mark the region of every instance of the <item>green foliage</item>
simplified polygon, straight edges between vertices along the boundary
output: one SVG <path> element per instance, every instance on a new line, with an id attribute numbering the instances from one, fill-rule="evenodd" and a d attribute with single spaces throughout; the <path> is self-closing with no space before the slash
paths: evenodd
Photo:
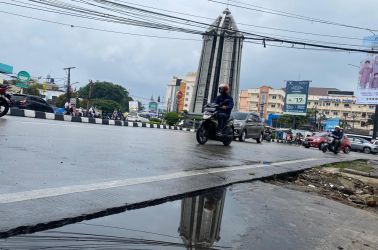
<path id="1" fill-rule="evenodd" d="M 117 105 L 112 108 L 112 110 L 116 109 L 120 109 L 122 111 L 129 111 L 129 103 L 132 99 L 129 95 L 128 91 L 123 87 L 119 85 L 108 82 L 97 82 L 92 83 L 92 89 L 91 93 L 90 100 L 91 105 L 96 106 L 92 103 L 92 99 L 97 100 L 97 104 L 99 100 L 106 100 L 110 102 L 100 102 L 106 109 L 110 108 L 107 105 L 111 103 L 116 103 Z M 90 84 L 88 84 L 84 87 L 80 88 L 78 92 L 80 98 L 87 99 L 89 98 Z"/>
<path id="2" fill-rule="evenodd" d="M 165 114 L 165 119 L 167 124 L 171 126 L 175 125 L 179 120 L 179 115 L 175 112 L 169 112 Z"/>
<path id="3" fill-rule="evenodd" d="M 27 87 L 29 88 L 24 89 L 24 93 L 28 95 L 40 96 L 39 88 L 37 84 L 32 84 Z"/>
<path id="4" fill-rule="evenodd" d="M 153 118 L 149 119 L 151 121 L 149 122 L 154 122 L 158 124 L 162 123 L 161 122 L 161 119 L 157 118 Z"/>

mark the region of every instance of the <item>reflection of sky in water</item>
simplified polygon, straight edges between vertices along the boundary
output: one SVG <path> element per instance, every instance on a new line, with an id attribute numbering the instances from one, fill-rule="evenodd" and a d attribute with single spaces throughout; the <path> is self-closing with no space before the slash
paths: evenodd
<path id="1" fill-rule="evenodd" d="M 53 249 L 66 249 L 67 246 L 80 249 L 106 248 L 110 249 L 170 249 L 183 248 L 183 242 L 179 235 L 178 230 L 180 225 L 181 211 L 181 200 L 136 210 L 132 210 L 122 213 L 62 227 L 44 232 L 19 237 L 15 237 L 4 240 L 0 240 L 0 248 L 5 247 L 21 249 L 36 249 L 40 247 L 53 247 Z M 232 198 L 232 192 L 228 190 L 226 195 L 220 232 L 220 241 L 215 243 L 214 247 L 230 247 L 232 242 L 239 239 L 239 235 L 243 234 L 246 226 L 242 218 L 237 215 L 240 210 L 238 203 Z M 71 236 L 78 237 L 91 238 L 92 240 L 83 242 L 83 241 L 72 240 Z M 47 236 L 50 238 L 38 238 L 42 236 Z M 70 234 L 63 234 L 59 232 L 67 232 Z M 164 247 L 162 248 L 162 243 L 164 241 Z M 51 236 L 58 236 L 57 239 Z"/>

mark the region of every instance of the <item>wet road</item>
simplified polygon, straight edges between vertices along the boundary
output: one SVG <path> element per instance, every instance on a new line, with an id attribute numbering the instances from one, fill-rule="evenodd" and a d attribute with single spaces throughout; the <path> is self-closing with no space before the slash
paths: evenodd
<path id="1" fill-rule="evenodd" d="M 117 207 L 175 196 L 194 191 L 296 170 L 323 163 L 366 157 L 359 154 L 344 155 L 340 154 L 337 159 L 331 154 L 324 154 L 318 151 L 272 143 L 232 143 L 231 147 L 225 147 L 217 142 L 211 142 L 203 146 L 196 144 L 194 133 L 146 128 L 118 127 L 12 117 L 0 118 L 0 145 L 1 149 L 0 168 L 0 221 L 0 233 L 15 229 L 21 226 L 30 226 L 99 212 Z"/>
<path id="2" fill-rule="evenodd" d="M 372 213 L 347 206 L 343 204 L 323 198 L 313 194 L 308 194 L 261 182 L 239 184 L 227 189 L 223 188 L 205 192 L 179 200 L 164 203 L 159 205 L 103 217 L 33 234 L 16 236 L 5 240 L 0 240 L 0 248 L 11 249 L 185 249 L 196 246 L 196 249 L 330 249 L 364 249 L 369 250 L 378 248 L 377 227 L 378 217 Z"/>

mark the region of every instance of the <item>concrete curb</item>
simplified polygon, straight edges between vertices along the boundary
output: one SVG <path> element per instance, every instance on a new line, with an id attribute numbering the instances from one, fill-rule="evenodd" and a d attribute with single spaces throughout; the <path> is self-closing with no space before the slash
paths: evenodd
<path id="1" fill-rule="evenodd" d="M 116 126 L 138 127 L 149 128 L 161 129 L 176 130 L 190 132 L 195 132 L 195 129 L 184 128 L 177 126 L 162 125 L 156 124 L 151 124 L 139 122 L 131 122 L 116 120 L 112 120 L 96 118 L 80 117 L 74 117 L 67 115 L 60 115 L 56 114 L 37 111 L 20 109 L 16 108 L 11 108 L 7 115 L 13 116 L 33 118 L 42 119 L 62 121 L 80 123 L 96 124 Z"/>
<path id="2" fill-rule="evenodd" d="M 342 170 L 342 172 L 352 174 L 363 176 L 367 177 L 374 178 L 378 179 L 378 174 L 372 173 L 368 173 L 356 170 L 346 168 Z"/>

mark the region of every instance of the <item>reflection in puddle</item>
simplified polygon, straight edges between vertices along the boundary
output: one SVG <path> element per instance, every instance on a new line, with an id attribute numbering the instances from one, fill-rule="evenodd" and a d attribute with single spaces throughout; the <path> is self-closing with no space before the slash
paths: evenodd
<path id="1" fill-rule="evenodd" d="M 159 205 L 136 210 L 127 211 L 123 213 L 65 226 L 57 229 L 27 235 L 23 235 L 0 240 L 0 249 L 232 249 L 232 245 L 244 231 L 246 226 L 243 220 L 234 213 L 239 210 L 239 205 L 230 195 L 226 196 L 227 190 L 222 188 L 178 201 L 169 202 Z"/>
<path id="2" fill-rule="evenodd" d="M 220 239 L 220 233 L 223 210 L 226 193 L 226 189 L 220 189 L 210 193 L 189 198 L 182 199 L 181 212 L 181 218 L 179 231 L 185 245 L 190 248 L 193 247 L 212 247 L 214 243 Z"/>

